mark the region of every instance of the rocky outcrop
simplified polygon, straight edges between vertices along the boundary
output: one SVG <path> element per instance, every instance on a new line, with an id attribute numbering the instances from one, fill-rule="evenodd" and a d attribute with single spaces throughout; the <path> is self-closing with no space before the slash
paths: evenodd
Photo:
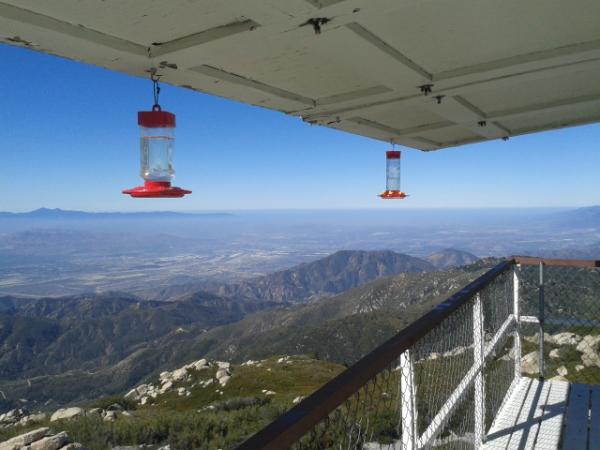
<path id="1" fill-rule="evenodd" d="M 560 346 L 567 345 L 577 345 L 582 339 L 582 337 L 574 333 L 570 332 L 562 332 L 546 337 L 548 335 L 545 335 L 545 340 L 552 344 Z"/>
<path id="2" fill-rule="evenodd" d="M 55 434 L 50 433 L 49 428 L 40 428 L 12 438 L 4 442 L 0 443 L 0 450 L 72 450 L 76 449 L 85 450 L 85 447 L 78 443 L 74 443 L 65 431 Z"/>
<path id="3" fill-rule="evenodd" d="M 37 413 L 30 413 L 27 409 L 23 408 L 18 408 L 9 411 L 0 415 L 0 428 L 7 428 L 18 425 L 27 425 L 42 421 L 46 419 L 46 414 L 41 412 Z"/>
<path id="4" fill-rule="evenodd" d="M 50 421 L 53 422 L 59 420 L 65 420 L 77 417 L 84 416 L 85 412 L 82 408 L 76 407 L 71 407 L 69 408 L 63 408 L 56 411 L 51 415 Z"/>
<path id="5" fill-rule="evenodd" d="M 170 445 L 162 446 L 158 447 L 154 445 L 136 445 L 132 446 L 120 446 L 114 447 L 110 450 L 171 450 L 171 449 Z"/>
<path id="6" fill-rule="evenodd" d="M 560 366 L 556 371 L 558 375 L 562 377 L 566 377 L 568 374 L 568 369 L 564 366 Z"/>
<path id="7" fill-rule="evenodd" d="M 563 332 L 552 335 L 548 333 L 544 333 L 544 341 L 550 344 L 559 346 L 570 345 L 577 345 L 582 339 L 582 337 L 574 333 L 570 332 Z M 523 339 L 531 343 L 537 344 L 539 341 L 539 333 L 535 333 L 534 335 L 530 336 L 525 336 Z"/>
<path id="8" fill-rule="evenodd" d="M 581 359 L 584 366 L 589 367 L 600 367 L 600 335 L 597 336 L 587 335 L 577 344 L 576 350 L 582 353 Z"/>
<path id="9" fill-rule="evenodd" d="M 201 372 L 210 369 L 217 369 L 214 377 L 198 381 L 197 385 L 205 388 L 214 383 L 218 383 L 222 387 L 226 386 L 232 375 L 232 367 L 230 362 L 218 361 L 209 361 L 203 358 L 174 370 L 161 372 L 157 383 L 142 384 L 131 390 L 124 396 L 137 401 L 141 405 L 145 405 L 150 403 L 159 396 L 171 391 L 175 391 L 180 396 L 190 397 L 191 393 L 190 388 L 196 385 L 188 386 L 176 386 L 182 383 L 191 383 L 194 373 Z"/>

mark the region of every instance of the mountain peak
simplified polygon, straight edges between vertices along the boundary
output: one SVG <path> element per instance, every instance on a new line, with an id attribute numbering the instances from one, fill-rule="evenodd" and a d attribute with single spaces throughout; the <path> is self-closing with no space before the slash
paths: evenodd
<path id="1" fill-rule="evenodd" d="M 301 303 L 313 301 L 319 298 L 334 295 L 359 286 L 384 276 L 395 275 L 406 272 L 425 272 L 434 270 L 434 266 L 422 259 L 391 251 L 342 250 L 312 262 L 304 263 L 294 267 L 234 285 L 230 285 L 220 288 L 219 294 L 231 297 L 268 301 Z"/>
<path id="2" fill-rule="evenodd" d="M 478 257 L 468 252 L 452 248 L 445 248 L 430 255 L 425 259 L 437 269 L 445 269 L 453 267 L 458 267 L 474 263 L 480 259 Z"/>

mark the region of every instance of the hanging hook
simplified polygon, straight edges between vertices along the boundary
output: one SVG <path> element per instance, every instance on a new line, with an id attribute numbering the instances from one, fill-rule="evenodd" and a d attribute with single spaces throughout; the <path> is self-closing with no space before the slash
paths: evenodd
<path id="1" fill-rule="evenodd" d="M 153 111 L 160 111 L 161 109 L 159 102 L 160 88 L 159 84 L 160 76 L 157 72 L 157 68 L 152 68 L 148 71 L 150 74 L 150 78 L 153 84 L 153 96 L 154 100 Z"/>

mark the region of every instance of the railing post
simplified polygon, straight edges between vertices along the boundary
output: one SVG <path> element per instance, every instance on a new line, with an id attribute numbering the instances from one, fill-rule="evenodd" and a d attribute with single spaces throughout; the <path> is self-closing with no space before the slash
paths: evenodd
<path id="1" fill-rule="evenodd" d="M 485 398 L 484 371 L 485 367 L 484 346 L 484 337 L 483 314 L 481 298 L 480 293 L 477 293 L 473 307 L 473 331 L 474 353 L 474 363 L 477 370 L 477 374 L 475 378 L 475 406 L 474 410 L 475 428 L 475 449 L 480 449 L 485 439 Z"/>
<path id="2" fill-rule="evenodd" d="M 412 352 L 409 348 L 400 355 L 400 381 L 401 403 L 401 408 L 400 412 L 402 445 L 402 450 L 416 450 L 417 417 L 416 400 L 416 392 L 414 378 L 414 364 Z"/>
<path id="3" fill-rule="evenodd" d="M 513 348 L 514 356 L 514 377 L 518 379 L 521 375 L 521 360 L 522 356 L 521 345 L 521 332 L 520 309 L 519 302 L 520 304 L 520 283 L 519 278 L 520 264 L 513 265 L 513 311 L 515 322 L 514 344 Z"/>
<path id="4" fill-rule="evenodd" d="M 539 365 L 539 377 L 542 381 L 544 378 L 544 371 L 545 367 L 544 360 L 544 332 L 545 328 L 544 323 L 545 319 L 544 318 L 545 315 L 544 310 L 544 263 L 540 261 L 539 266 L 539 296 L 538 309 L 539 331 L 539 359 L 538 357 Z"/>

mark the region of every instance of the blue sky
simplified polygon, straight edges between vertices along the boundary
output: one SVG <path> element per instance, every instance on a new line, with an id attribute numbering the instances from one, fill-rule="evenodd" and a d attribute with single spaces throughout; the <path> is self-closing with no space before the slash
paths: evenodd
<path id="1" fill-rule="evenodd" d="M 43 206 L 87 210 L 204 210 L 334 208 L 529 207 L 582 206 L 600 203 L 598 184 L 600 124 L 513 138 L 507 142 L 497 141 L 428 153 L 407 149 L 403 153 L 402 186 L 412 197 L 401 202 L 379 200 L 376 196 L 385 187 L 385 143 L 303 123 L 299 118 L 163 84 L 161 98 L 162 107 L 178 115 L 175 163 L 177 174 L 174 184 L 195 191 L 190 197 L 174 200 L 135 200 L 120 194 L 121 189 L 141 184 L 139 176 L 138 134 L 136 112 L 152 106 L 150 81 L 31 51 L 0 45 L 3 84 L 0 120 L 2 135 L 0 193 L 0 210 L 25 211 Z"/>

